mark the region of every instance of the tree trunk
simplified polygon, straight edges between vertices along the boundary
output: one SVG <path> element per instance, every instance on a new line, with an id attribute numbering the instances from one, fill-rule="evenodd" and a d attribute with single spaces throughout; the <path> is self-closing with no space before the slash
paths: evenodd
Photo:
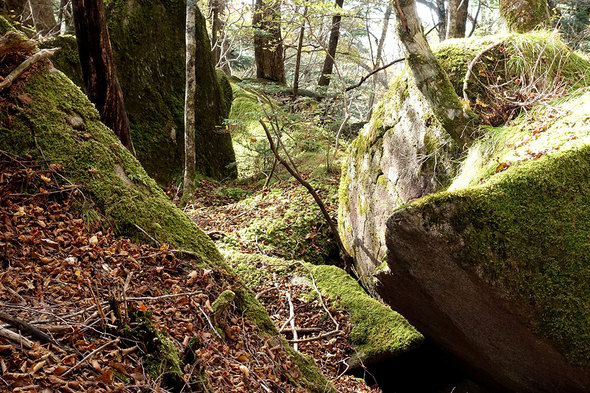
<path id="1" fill-rule="evenodd" d="M 185 153 L 184 172 L 184 181 L 182 202 L 185 203 L 193 200 L 195 192 L 196 160 L 195 131 L 195 108 L 196 86 L 196 9 L 196 0 L 187 0 L 186 19 L 186 75 L 184 125 L 184 149 Z"/>
<path id="2" fill-rule="evenodd" d="M 301 60 L 303 43 L 305 30 L 305 25 L 306 19 L 308 12 L 308 6 L 306 5 L 304 9 L 302 25 L 301 24 L 298 40 L 295 69 L 294 75 L 293 90 L 293 99 L 294 101 L 298 98 L 299 83 L 299 79 Z"/>
<path id="3" fill-rule="evenodd" d="M 448 11 L 449 15 L 449 20 L 447 32 L 447 38 L 465 38 L 468 9 L 469 0 L 450 0 Z"/>
<path id="4" fill-rule="evenodd" d="M 226 6 L 225 0 L 212 0 L 210 3 L 211 22 L 213 55 L 215 66 L 221 69 L 229 76 L 231 76 L 231 70 L 227 56 L 227 47 L 225 41 L 225 31 L 224 33 L 225 24 L 222 18 L 225 12 Z"/>
<path id="5" fill-rule="evenodd" d="M 506 24 L 511 32 L 525 33 L 537 28 L 545 28 L 550 26 L 549 10 L 547 0 L 499 0 L 500 13 Z"/>
<path id="6" fill-rule="evenodd" d="M 108 30 L 107 31 L 103 0 L 72 0 L 75 27 L 81 66 L 84 80 L 89 98 L 95 105 L 101 116 L 102 122 L 114 131 L 123 145 L 133 152 L 129 129 L 129 124 L 124 104 L 123 95 L 118 80 L 112 53 Z"/>
<path id="7" fill-rule="evenodd" d="M 255 29 L 254 36 L 254 41 L 255 59 L 257 70 L 257 78 L 265 79 L 281 83 L 285 83 L 285 77 L 283 51 L 283 47 L 281 33 L 281 18 L 280 14 L 281 0 L 256 0 L 253 16 L 253 25 Z"/>
<path id="8" fill-rule="evenodd" d="M 19 21 L 25 26 L 29 25 L 34 26 L 38 34 L 46 35 L 56 28 L 57 24 L 54 13 L 52 0 L 4 0 L 4 8 L 9 11 L 13 10 Z"/>
<path id="9" fill-rule="evenodd" d="M 445 0 L 436 0 L 436 9 L 437 15 L 439 22 L 438 30 L 439 34 L 439 41 L 445 41 L 447 34 L 447 13 L 445 4 Z"/>
<path id="10" fill-rule="evenodd" d="M 444 128 L 460 146 L 464 146 L 470 142 L 470 133 L 469 127 L 474 120 L 472 115 L 464 110 L 460 100 L 444 71 L 434 56 L 424 35 L 421 24 L 416 13 L 416 0 L 394 0 L 398 34 L 401 41 L 405 47 L 407 52 L 406 61 L 411 70 L 417 86 L 429 103 L 432 109 L 441 121 Z"/>
<path id="11" fill-rule="evenodd" d="M 335 0 L 335 2 L 337 9 L 335 14 L 332 19 L 328 48 L 322 69 L 322 73 L 318 82 L 318 86 L 328 86 L 330 82 L 333 70 L 340 33 L 341 17 L 339 10 L 342 8 L 344 0 Z"/>

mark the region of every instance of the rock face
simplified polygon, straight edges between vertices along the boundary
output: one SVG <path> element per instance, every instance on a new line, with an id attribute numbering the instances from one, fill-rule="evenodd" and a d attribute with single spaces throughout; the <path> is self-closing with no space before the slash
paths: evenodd
<path id="1" fill-rule="evenodd" d="M 446 134 L 436 116 L 426 107 L 424 99 L 411 80 L 404 74 L 397 79 L 391 87 L 387 96 L 380 104 L 370 122 L 353 142 L 347 159 L 343 165 L 339 196 L 339 225 L 346 248 L 356 261 L 357 273 L 366 288 L 375 295 L 373 275 L 376 269 L 386 268 L 385 221 L 394 208 L 436 190 L 449 179 L 452 173 L 451 159 L 456 156 L 452 139 Z"/>
<path id="2" fill-rule="evenodd" d="M 340 194 L 339 224 L 364 285 L 403 315 L 429 339 L 453 354 L 471 371 L 474 378 L 500 390 L 528 392 L 581 392 L 590 390 L 590 244 L 587 237 L 590 232 L 590 123 L 590 95 L 565 99 L 558 108 L 541 106 L 515 119 L 507 126 L 482 128 L 480 138 L 465 153 L 461 163 L 452 160 L 460 155 L 448 143 L 410 83 L 401 78 L 392 85 L 389 95 L 353 145 L 343 169 Z M 479 41 L 475 48 L 466 41 L 453 41 L 437 53 L 458 89 L 470 59 L 491 43 Z M 554 81 L 567 74 L 561 81 L 575 88 L 588 72 L 587 61 L 572 54 L 559 72 L 550 77 Z M 508 38 L 542 50 L 530 58 L 562 56 L 545 52 L 538 38 L 512 35 Z M 469 90 L 470 97 L 484 100 L 490 98 L 482 88 Z M 485 114 L 495 121 L 496 113 L 486 112 L 493 105 L 489 103 L 484 106 Z M 474 69 L 474 73 L 493 79 L 494 75 Z M 502 62 L 502 73 L 509 71 L 510 61 Z M 510 50 L 507 43 L 501 46 L 504 53 Z M 459 44 L 458 51 L 448 47 Z"/>

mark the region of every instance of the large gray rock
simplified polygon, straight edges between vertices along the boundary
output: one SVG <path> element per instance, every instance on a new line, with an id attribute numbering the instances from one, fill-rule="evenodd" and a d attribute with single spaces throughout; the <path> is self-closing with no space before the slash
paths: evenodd
<path id="1" fill-rule="evenodd" d="M 385 223 L 392 211 L 403 204 L 439 189 L 442 185 L 447 183 L 453 172 L 450 160 L 457 157 L 454 142 L 445 131 L 410 78 L 404 73 L 392 84 L 387 95 L 375 111 L 371 120 L 352 143 L 349 154 L 343 165 L 339 196 L 339 227 L 346 248 L 356 261 L 355 268 L 365 287 L 375 295 L 373 273 L 379 269 L 386 268 Z"/>

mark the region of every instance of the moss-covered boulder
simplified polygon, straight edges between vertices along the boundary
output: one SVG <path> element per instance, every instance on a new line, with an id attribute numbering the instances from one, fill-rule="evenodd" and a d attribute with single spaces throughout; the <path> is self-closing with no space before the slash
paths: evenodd
<path id="1" fill-rule="evenodd" d="M 457 163 L 462 154 L 443 130 L 439 121 L 405 71 L 392 84 L 367 125 L 353 142 L 343 165 L 339 199 L 339 227 L 348 251 L 356 260 L 356 269 L 365 287 L 373 293 L 374 280 L 373 273 L 381 267 L 386 268 L 385 222 L 393 210 L 412 200 L 449 186 L 457 171 L 462 170 Z M 501 125 L 518 114 L 522 106 L 518 99 L 524 97 L 531 102 L 527 108 L 585 86 L 590 82 L 590 64 L 585 57 L 572 51 L 553 34 L 548 32 L 536 32 L 524 35 L 508 34 L 474 38 L 448 40 L 436 47 L 434 53 L 447 73 L 458 95 L 464 96 L 464 80 L 470 63 L 477 57 L 467 84 L 465 104 L 476 110 L 485 125 Z M 478 133 L 484 134 L 488 128 L 482 127 Z"/>
<path id="2" fill-rule="evenodd" d="M 332 305 L 349 314 L 352 327 L 349 338 L 356 351 L 349 364 L 352 369 L 361 365 L 371 365 L 411 351 L 422 344 L 424 337 L 399 314 L 383 303 L 369 296 L 355 280 L 343 270 L 335 266 L 323 265 L 315 265 L 305 262 L 287 260 L 255 254 L 245 254 L 229 249 L 222 249 L 222 253 L 233 268 L 243 277 L 245 282 L 253 289 L 267 282 L 274 276 L 290 277 L 297 282 L 308 285 L 310 297 L 317 296 L 312 283 L 316 285 L 323 297 L 329 299 Z M 262 263 L 265 269 L 259 269 Z"/>
<path id="3" fill-rule="evenodd" d="M 106 0 L 108 26 L 120 83 L 123 90 L 131 127 L 131 134 L 138 158 L 151 176 L 161 183 L 168 182 L 181 174 L 183 152 L 185 64 L 185 0 L 151 0 L 147 1 L 123 0 Z M 203 175 L 219 179 L 236 176 L 235 160 L 230 135 L 221 127 L 226 110 L 223 97 L 214 68 L 205 19 L 198 10 L 196 32 L 197 36 L 196 77 L 197 87 L 196 120 L 197 171 Z"/>
<path id="4" fill-rule="evenodd" d="M 589 62 L 544 32 L 526 35 L 507 35 L 446 42 L 436 51 L 459 95 L 463 93 L 463 79 L 472 60 L 479 57 L 468 83 L 467 101 L 483 118 L 494 114 L 488 111 L 498 93 L 515 101 L 524 96 L 530 103 L 521 114 L 510 105 L 493 107 L 494 112 L 511 111 L 496 127 L 482 126 L 473 145 L 465 152 L 455 152 L 439 138 L 433 138 L 438 145 L 431 149 L 431 122 L 415 121 L 416 106 L 406 107 L 407 103 L 419 96 L 403 76 L 397 79 L 369 125 L 353 143 L 343 171 L 340 194 L 340 227 L 366 286 L 404 316 L 429 338 L 455 355 L 473 372 L 473 377 L 505 390 L 529 392 L 588 391 L 590 382 L 589 353 L 590 343 L 589 228 L 590 142 L 590 95 L 580 95 L 578 88 L 587 86 Z M 378 134 L 374 125 L 385 125 Z"/>
<path id="5" fill-rule="evenodd" d="M 428 336 L 463 360 L 481 376 L 513 391 L 528 392 L 584 392 L 590 389 L 590 241 L 590 103 L 590 95 L 586 94 L 555 109 L 545 108 L 521 119 L 515 125 L 496 130 L 473 146 L 459 176 L 450 190 L 425 197 L 394 213 L 387 222 L 388 269 L 377 274 L 377 293 Z"/>
<path id="6" fill-rule="evenodd" d="M 343 163 L 339 194 L 339 228 L 344 245 L 355 260 L 356 272 L 367 289 L 374 294 L 373 272 L 384 264 L 386 256 L 385 237 L 385 221 L 395 207 L 439 189 L 453 175 L 451 161 L 458 156 L 453 141 L 444 130 L 439 120 L 428 107 L 426 101 L 405 72 L 394 81 L 383 101 L 378 105 L 369 123 L 352 143 L 347 156 Z"/>

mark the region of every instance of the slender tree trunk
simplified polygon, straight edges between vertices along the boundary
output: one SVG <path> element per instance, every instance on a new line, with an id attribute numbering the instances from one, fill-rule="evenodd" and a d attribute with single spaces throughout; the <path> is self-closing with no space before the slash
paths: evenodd
<path id="1" fill-rule="evenodd" d="M 301 60 L 303 43 L 305 30 L 305 24 L 308 11 L 308 6 L 306 5 L 304 9 L 302 25 L 301 24 L 298 40 L 295 69 L 294 75 L 293 90 L 293 100 L 296 100 L 298 96 L 299 84 L 299 79 Z"/>
<path id="2" fill-rule="evenodd" d="M 537 28 L 549 27 L 550 23 L 549 16 L 549 10 L 547 0 L 499 0 L 500 13 L 507 25 L 510 31 L 521 33 L 527 32 Z"/>
<path id="3" fill-rule="evenodd" d="M 438 30 L 439 34 L 439 41 L 445 41 L 447 34 L 447 13 L 445 4 L 445 0 L 436 0 L 436 9 L 437 15 L 439 22 Z"/>
<path id="4" fill-rule="evenodd" d="M 253 25 L 255 29 L 254 40 L 255 59 L 257 71 L 257 77 L 281 83 L 285 83 L 285 74 L 284 67 L 283 48 L 281 32 L 281 18 L 280 14 L 281 0 L 256 0 L 253 16 Z"/>
<path id="5" fill-rule="evenodd" d="M 394 0 L 397 20 L 397 29 L 399 37 L 407 52 L 406 61 L 410 68 L 417 86 L 424 96 L 437 116 L 441 121 L 444 128 L 460 146 L 464 146 L 470 142 L 470 133 L 469 127 L 474 119 L 471 114 L 465 111 L 458 96 L 450 82 L 448 77 L 434 56 L 424 35 L 422 27 L 416 12 L 416 0 Z"/>
<path id="6" fill-rule="evenodd" d="M 465 38 L 468 9 L 469 0 L 450 0 L 449 5 L 448 11 L 449 15 L 449 21 L 447 33 L 447 38 Z"/>
<path id="7" fill-rule="evenodd" d="M 390 0 L 385 11 L 384 16 L 382 30 L 381 35 L 379 39 L 376 53 L 375 62 L 373 69 L 374 70 L 381 66 L 383 49 L 387 34 L 393 6 L 393 0 Z M 370 119 L 372 112 L 372 108 L 375 101 L 375 97 L 376 81 L 374 78 L 372 81 L 373 90 L 372 88 L 369 98 L 368 103 L 369 112 L 368 117 Z"/>
<path id="8" fill-rule="evenodd" d="M 195 184 L 196 168 L 195 121 L 196 74 L 196 15 L 197 9 L 196 0 L 187 0 L 186 19 L 186 71 L 185 86 L 184 141 L 185 153 L 183 194 L 182 201 L 186 203 L 193 200 L 196 188 Z"/>
<path id="9" fill-rule="evenodd" d="M 327 53 L 323 64 L 322 73 L 317 84 L 320 86 L 328 86 L 332 75 L 340 33 L 341 19 L 341 15 L 338 9 L 342 8 L 344 0 L 334 0 L 337 7 L 336 12 L 332 19 L 332 23 L 331 27 Z"/>
<path id="10" fill-rule="evenodd" d="M 82 71 L 89 98 L 95 105 L 101 116 L 102 122 L 112 129 L 123 145 L 133 152 L 129 129 L 129 124 L 124 104 L 123 95 L 118 80 L 106 23 L 103 0 L 72 0 L 75 28 Z"/>

